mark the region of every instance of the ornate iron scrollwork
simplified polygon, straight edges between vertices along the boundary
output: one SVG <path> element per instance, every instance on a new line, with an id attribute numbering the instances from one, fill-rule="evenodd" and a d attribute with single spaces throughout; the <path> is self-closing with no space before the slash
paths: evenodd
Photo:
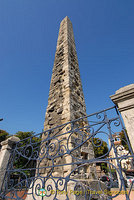
<path id="1" fill-rule="evenodd" d="M 114 107 L 98 112 L 67 123 L 36 135 L 35 136 L 42 139 L 35 143 L 32 136 L 24 140 L 18 142 L 12 151 L 1 190 L 1 199 L 15 199 L 13 200 L 27 199 L 30 197 L 35 200 L 40 199 L 57 200 L 64 196 L 64 199 L 70 199 L 72 194 L 77 199 L 113 199 L 121 193 L 122 189 L 125 191 L 126 199 L 129 200 L 129 195 L 127 192 L 124 173 L 128 169 L 127 162 L 128 159 L 132 161 L 134 160 L 134 156 L 130 145 L 127 138 L 125 142 L 128 146 L 128 150 L 125 154 L 121 154 L 124 148 L 120 144 L 116 144 L 114 135 L 118 136 L 118 132 L 124 129 L 119 115 Z M 108 168 L 108 172 L 103 172 L 109 179 L 109 181 L 103 182 L 98 172 L 96 166 L 100 166 L 102 162 Z M 104 140 L 108 145 L 108 151 L 104 154 L 94 158 L 94 152 L 92 152 L 94 148 L 101 148 Z M 113 173 L 118 178 L 118 191 L 116 194 L 110 193 L 112 188 L 115 183 L 113 179 Z M 19 168 L 16 168 L 16 163 L 23 160 L 24 165 Z M 26 145 L 24 145 L 24 141 L 28 141 Z M 110 157 L 111 152 L 112 152 L 112 156 Z"/>

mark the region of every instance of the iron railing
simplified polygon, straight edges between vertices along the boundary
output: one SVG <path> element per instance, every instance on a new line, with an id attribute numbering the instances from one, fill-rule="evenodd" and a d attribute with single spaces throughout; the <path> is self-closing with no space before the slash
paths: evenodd
<path id="1" fill-rule="evenodd" d="M 126 173 L 130 168 L 133 169 L 133 163 L 134 155 L 119 113 L 116 107 L 113 107 L 106 109 L 72 121 L 27 138 L 18 142 L 14 147 L 11 154 L 6 171 L 5 177 L 1 189 L 1 199 L 12 199 L 16 200 L 25 199 L 27 200 L 32 199 L 36 200 L 45 199 L 51 200 L 66 199 L 112 199 L 124 192 L 126 200 L 130 200 L 130 193 L 133 187 L 133 182 L 130 188 L 127 188 Z M 124 134 L 124 142 L 127 146 L 128 150 L 125 150 L 119 141 L 121 130 Z M 101 171 L 97 171 L 99 167 Z M 100 152 L 97 155 L 96 152 Z M 130 161 L 132 165 L 130 166 Z"/>

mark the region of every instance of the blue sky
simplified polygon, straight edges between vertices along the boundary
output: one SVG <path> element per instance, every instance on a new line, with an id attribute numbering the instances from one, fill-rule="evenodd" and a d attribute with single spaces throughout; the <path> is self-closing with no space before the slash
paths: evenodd
<path id="1" fill-rule="evenodd" d="M 54 59 L 59 27 L 61 21 L 66 15 L 72 21 L 75 39 L 78 58 L 85 99 L 87 110 L 87 114 L 109 107 L 113 105 L 109 97 L 110 95 L 114 94 L 116 90 L 126 85 L 133 83 L 134 77 L 134 0 L 127 0 L 53 0 L 0 0 L 0 71 L 1 75 L 0 82 L 0 118 L 5 118 L 0 124 L 0 129 L 7 130 L 11 135 L 19 131 L 34 131 L 37 133 L 42 131 L 48 99 L 48 95 Z"/>

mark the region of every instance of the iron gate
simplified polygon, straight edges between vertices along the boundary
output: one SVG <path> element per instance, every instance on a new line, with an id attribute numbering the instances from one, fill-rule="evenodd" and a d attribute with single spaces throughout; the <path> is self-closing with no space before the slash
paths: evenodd
<path id="1" fill-rule="evenodd" d="M 114 199 L 123 192 L 127 200 L 130 200 L 130 196 L 133 186 L 133 181 L 130 186 L 126 181 L 126 172 L 128 172 L 130 168 L 133 169 L 133 162 L 134 156 L 125 130 L 122 123 L 120 116 L 116 107 L 112 107 L 75 120 L 33 136 L 20 141 L 15 145 L 11 153 L 3 183 L 1 189 L 1 199 L 28 200 L 35 200 L 46 199 L 50 200 L 69 199 L 89 199 Z"/>

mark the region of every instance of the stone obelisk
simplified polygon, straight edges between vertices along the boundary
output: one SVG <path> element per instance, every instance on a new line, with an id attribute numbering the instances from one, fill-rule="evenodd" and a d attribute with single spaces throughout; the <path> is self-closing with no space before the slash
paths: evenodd
<path id="1" fill-rule="evenodd" d="M 78 62 L 75 44 L 72 24 L 69 18 L 65 17 L 62 21 L 60 25 L 59 33 L 56 50 L 53 70 L 50 87 L 47 110 L 46 111 L 45 121 L 44 126 L 44 130 L 52 129 L 57 126 L 79 118 L 85 116 L 86 116 L 86 109 L 81 80 L 80 75 Z M 93 152 L 92 144 L 88 144 L 87 148 L 83 148 L 82 152 L 88 159 L 93 158 L 94 153 Z M 66 176 L 72 170 L 72 166 L 66 166 L 68 167 L 63 167 L 61 176 Z M 65 160 L 65 163 L 72 162 L 72 158 L 68 156 Z M 57 171 L 52 175 L 58 175 Z M 49 161 L 44 160 L 45 163 L 46 161 L 49 166 Z M 73 141 L 70 141 L 70 146 L 72 145 Z M 63 128 L 62 132 L 63 134 L 65 130 Z M 44 163 L 41 163 L 42 168 L 43 167 Z M 79 156 L 81 156 L 81 152 L 79 152 Z M 83 126 L 86 124 L 82 124 Z M 59 168 L 59 172 L 61 171 Z"/>
<path id="2" fill-rule="evenodd" d="M 36 179 L 41 182 L 40 177 L 45 181 L 44 185 L 46 185 L 49 179 L 49 184 L 47 185 L 52 185 L 54 189 L 53 181 L 55 178 L 55 182 L 60 178 L 65 178 L 68 176 L 76 180 L 80 180 L 84 179 L 86 174 L 88 174 L 86 179 L 92 179 L 92 175 L 94 171 L 92 163 L 90 166 L 83 166 L 82 169 L 77 169 L 77 164 L 71 164 L 76 160 L 84 157 L 84 159 L 90 159 L 94 157 L 93 147 L 89 141 L 88 141 L 80 147 L 76 148 L 76 151 L 73 151 L 73 157 L 70 153 L 66 153 L 60 156 L 59 151 L 60 151 L 59 146 L 67 146 L 72 149 L 76 147 L 75 138 L 77 138 L 81 141 L 81 135 L 76 131 L 71 135 L 70 140 L 67 140 L 70 134 L 66 134 L 66 127 L 60 129 L 61 136 L 56 135 L 57 129 L 52 129 L 54 128 L 76 119 L 86 116 L 86 109 L 82 86 L 80 75 L 78 62 L 75 44 L 73 31 L 72 24 L 69 18 L 65 17 L 62 21 L 60 25 L 59 33 L 56 50 L 54 63 L 51 81 L 48 101 L 48 105 L 46 111 L 44 126 L 44 132 L 42 136 L 42 145 L 40 148 L 41 150 L 39 158 L 43 158 L 37 161 L 37 168 Z M 88 125 L 87 119 L 80 121 L 82 127 Z M 69 187 L 72 191 L 74 189 L 76 182 L 74 183 L 69 183 Z M 55 155 L 57 156 L 51 156 L 51 152 L 53 154 L 53 149 L 50 148 L 54 146 L 57 151 Z M 50 129 L 56 130 L 51 132 L 48 140 L 46 137 L 46 133 L 48 133 Z M 61 195 L 57 198 L 62 200 L 66 199 L 64 194 L 62 197 Z M 69 197 L 69 199 L 75 200 L 74 194 L 73 197 Z M 72 173 L 72 170 L 76 167 L 76 172 Z M 53 200 L 53 196 L 49 199 Z M 27 200 L 31 200 L 31 198 L 27 198 Z M 82 130 L 83 134 L 84 135 L 83 128 Z"/>
<path id="3" fill-rule="evenodd" d="M 55 126 L 60 125 L 75 119 L 86 115 L 86 110 L 84 98 L 81 81 L 76 50 L 75 45 L 73 30 L 71 20 L 67 17 L 65 17 L 62 21 L 60 25 L 59 35 L 58 38 L 54 64 L 52 76 L 51 80 L 49 96 L 48 101 L 48 105 L 46 113 L 44 126 L 44 130 L 55 127 Z"/>

